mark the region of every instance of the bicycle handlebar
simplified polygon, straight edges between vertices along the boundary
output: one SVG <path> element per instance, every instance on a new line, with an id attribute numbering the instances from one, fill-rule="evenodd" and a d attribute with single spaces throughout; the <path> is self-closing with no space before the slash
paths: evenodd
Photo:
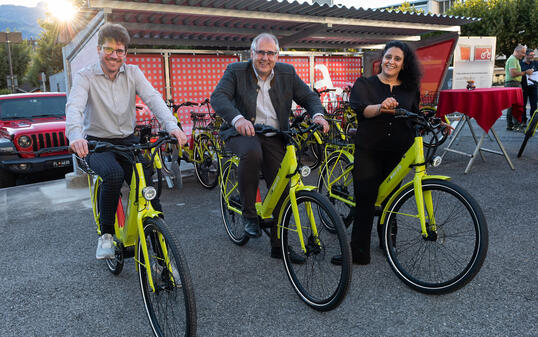
<path id="1" fill-rule="evenodd" d="M 109 151 L 111 150 L 121 152 L 129 152 L 141 150 L 151 149 L 160 146 L 165 143 L 177 144 L 178 142 L 176 138 L 169 135 L 165 132 L 160 131 L 159 134 L 159 138 L 154 142 L 141 143 L 130 145 L 118 145 L 103 141 L 96 141 L 92 140 L 88 141 L 88 148 L 90 152 L 96 152 L 96 153 Z"/>

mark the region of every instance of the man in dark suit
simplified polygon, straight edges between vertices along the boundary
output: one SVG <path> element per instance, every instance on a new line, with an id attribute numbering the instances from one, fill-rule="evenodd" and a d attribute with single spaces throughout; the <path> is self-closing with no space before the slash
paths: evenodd
<path id="1" fill-rule="evenodd" d="M 221 136 L 230 150 L 239 156 L 239 191 L 243 205 L 243 218 L 246 234 L 251 237 L 261 237 L 261 231 L 255 207 L 256 194 L 259 181 L 259 172 L 261 169 L 268 188 L 272 185 L 285 152 L 285 142 L 278 135 L 261 135 L 254 132 L 254 124 L 265 124 L 280 130 L 288 130 L 292 100 L 306 109 L 315 123 L 322 125 L 325 133 L 329 128 L 327 121 L 323 118 L 324 110 L 318 97 L 299 77 L 291 65 L 277 62 L 279 49 L 277 37 L 267 33 L 263 33 L 254 38 L 251 47 L 251 59 L 247 62 L 239 62 L 229 65 L 211 96 L 211 103 L 216 113 L 226 120 L 221 130 Z M 280 245 L 276 238 L 277 231 L 275 225 L 271 229 L 271 257 L 282 259 Z M 302 257 L 291 255 L 292 261 L 300 264 Z M 277 219 L 280 206 L 276 206 L 273 218 Z"/>

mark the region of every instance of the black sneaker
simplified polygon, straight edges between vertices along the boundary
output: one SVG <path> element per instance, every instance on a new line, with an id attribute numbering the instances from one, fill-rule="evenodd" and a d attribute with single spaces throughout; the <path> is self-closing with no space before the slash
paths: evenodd
<path id="1" fill-rule="evenodd" d="M 249 218 L 243 217 L 244 229 L 245 233 L 250 237 L 253 238 L 259 238 L 262 234 L 262 232 L 257 218 Z"/>

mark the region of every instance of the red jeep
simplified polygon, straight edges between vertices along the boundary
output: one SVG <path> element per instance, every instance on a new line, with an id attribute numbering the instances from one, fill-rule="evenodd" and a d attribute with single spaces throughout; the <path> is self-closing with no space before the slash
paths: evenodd
<path id="1" fill-rule="evenodd" d="M 51 148 L 68 146 L 68 142 L 65 136 L 65 113 L 66 97 L 65 93 L 30 93 L 26 94 L 14 94 L 0 96 L 0 188 L 15 185 L 16 176 L 62 168 L 65 169 L 72 166 L 72 157 L 65 148 L 60 151 L 50 152 Z"/>

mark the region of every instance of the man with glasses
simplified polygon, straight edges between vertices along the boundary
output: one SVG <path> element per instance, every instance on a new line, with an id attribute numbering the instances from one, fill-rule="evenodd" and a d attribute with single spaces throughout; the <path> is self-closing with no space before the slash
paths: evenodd
<path id="1" fill-rule="evenodd" d="M 280 130 L 288 130 L 292 101 L 305 108 L 315 123 L 322 125 L 325 133 L 330 127 L 323 117 L 324 111 L 318 96 L 299 78 L 293 66 L 277 62 L 278 58 L 279 45 L 276 37 L 267 33 L 262 33 L 253 39 L 250 50 L 251 58 L 248 62 L 240 62 L 229 65 L 211 96 L 211 103 L 216 113 L 226 121 L 221 129 L 221 137 L 226 142 L 226 146 L 240 158 L 239 168 L 239 191 L 243 206 L 242 212 L 246 235 L 254 238 L 262 236 L 255 207 L 255 203 L 260 169 L 268 187 L 272 185 L 285 152 L 285 142 L 280 136 L 255 134 L 254 124 L 264 124 Z M 274 225 L 271 229 L 271 258 L 282 258 L 280 244 L 277 239 L 277 230 Z M 291 253 L 290 259 L 295 263 L 304 263 L 304 258 L 295 253 Z M 273 214 L 274 220 L 278 218 L 279 204 Z"/>
<path id="2" fill-rule="evenodd" d="M 505 66 L 505 87 L 517 87 L 521 88 L 522 75 L 528 74 L 532 74 L 532 70 L 529 69 L 525 71 L 522 71 L 520 61 L 525 55 L 527 47 L 522 45 L 518 45 L 514 50 L 513 54 L 507 59 Z M 511 107 L 507 109 L 507 130 L 518 131 L 521 127 L 519 123 L 516 119 L 512 117 L 512 109 Z"/>
<path id="3" fill-rule="evenodd" d="M 127 30 L 121 25 L 107 23 L 100 28 L 98 35 L 98 48 L 99 62 L 80 70 L 76 75 L 66 105 L 66 135 L 70 142 L 70 149 L 80 157 L 87 157 L 88 166 L 104 180 L 99 198 L 101 234 L 96 253 L 96 259 L 114 258 L 114 246 L 113 241 L 115 214 L 123 180 L 130 181 L 132 169 L 131 164 L 124 158 L 109 152 L 88 154 L 87 140 L 105 141 L 119 145 L 131 145 L 139 142 L 139 138 L 134 133 L 136 122 L 136 94 L 140 97 L 157 118 L 161 126 L 173 136 L 177 138 L 180 144 L 186 143 L 186 135 L 178 128 L 177 121 L 165 103 L 160 93 L 151 86 L 138 66 L 125 64 L 127 46 L 130 40 Z M 161 210 L 159 201 L 155 199 L 151 202 L 156 210 Z M 144 174 L 150 182 L 151 174 L 149 170 Z"/>
<path id="4" fill-rule="evenodd" d="M 538 93 L 538 83 L 527 77 L 534 72 L 538 72 L 538 61 L 534 60 L 535 56 L 535 51 L 529 47 L 526 52 L 525 57 L 520 61 L 521 71 L 526 73 L 522 77 L 521 84 L 523 92 L 523 98 L 524 102 L 523 107 L 524 112 L 522 118 L 522 123 L 520 131 L 524 132 L 526 127 L 527 119 L 526 107 L 528 101 L 530 104 L 530 116 L 531 118 L 537 107 Z"/>

